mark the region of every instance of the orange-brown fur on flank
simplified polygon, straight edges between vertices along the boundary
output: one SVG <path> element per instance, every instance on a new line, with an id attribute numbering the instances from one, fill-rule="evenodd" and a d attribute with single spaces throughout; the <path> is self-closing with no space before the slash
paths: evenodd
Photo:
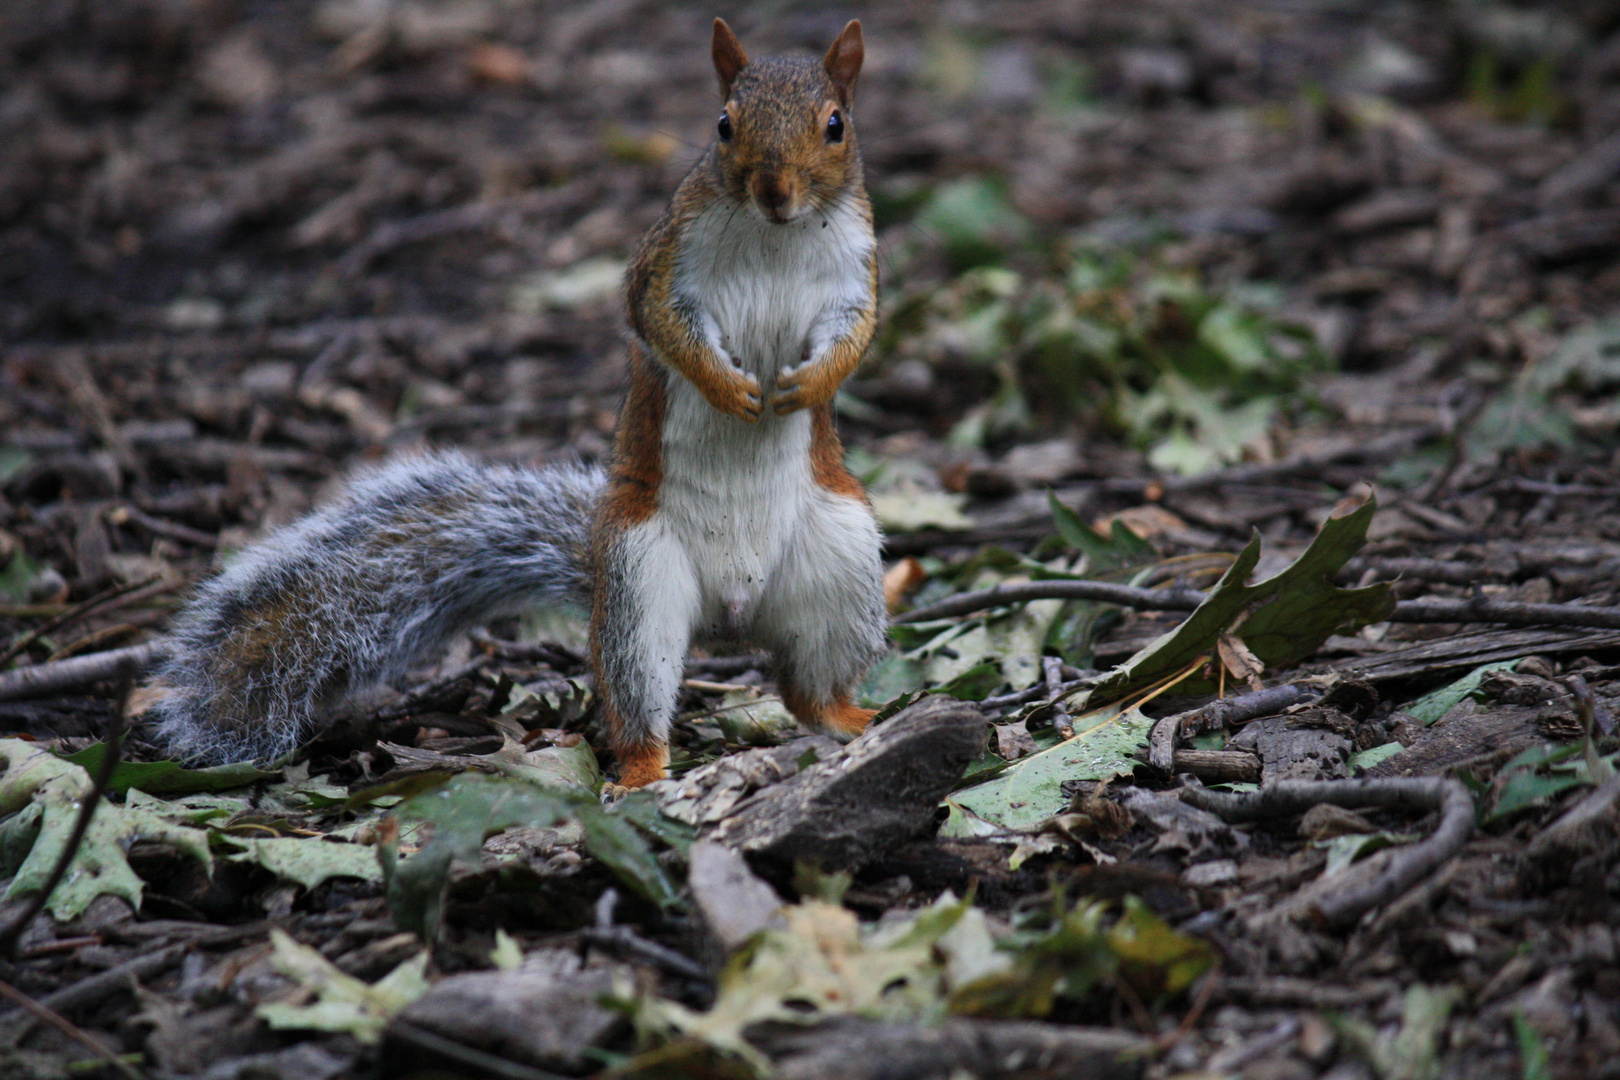
<path id="1" fill-rule="evenodd" d="M 865 501 L 866 495 L 863 486 L 849 471 L 844 462 L 842 445 L 833 423 L 832 405 L 824 404 L 816 407 L 812 414 L 812 475 L 817 485 L 830 492 L 848 498 Z"/>

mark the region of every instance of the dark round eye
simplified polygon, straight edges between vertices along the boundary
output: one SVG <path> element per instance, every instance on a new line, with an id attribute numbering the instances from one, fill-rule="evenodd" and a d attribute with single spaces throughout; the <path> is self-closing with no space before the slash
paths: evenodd
<path id="1" fill-rule="evenodd" d="M 845 125 L 841 113 L 835 109 L 828 118 L 826 130 L 826 138 L 828 142 L 837 143 L 843 140 Z"/>
<path id="2" fill-rule="evenodd" d="M 733 130 L 731 121 L 728 113 L 722 113 L 717 126 L 720 139 L 725 142 L 730 142 L 733 135 Z"/>

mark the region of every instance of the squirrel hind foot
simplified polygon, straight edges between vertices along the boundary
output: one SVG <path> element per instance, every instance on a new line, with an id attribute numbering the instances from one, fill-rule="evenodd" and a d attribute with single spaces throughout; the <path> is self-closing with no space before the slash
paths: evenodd
<path id="1" fill-rule="evenodd" d="M 619 764 L 620 776 L 618 782 L 604 785 L 603 794 L 613 798 L 668 776 L 669 751 L 667 742 L 658 741 L 615 747 L 615 757 Z"/>
<path id="2" fill-rule="evenodd" d="M 789 710 L 800 722 L 844 739 L 854 738 L 865 731 L 876 711 L 855 705 L 847 693 L 836 695 L 830 699 L 813 699 L 784 684 L 781 689 L 783 701 Z"/>

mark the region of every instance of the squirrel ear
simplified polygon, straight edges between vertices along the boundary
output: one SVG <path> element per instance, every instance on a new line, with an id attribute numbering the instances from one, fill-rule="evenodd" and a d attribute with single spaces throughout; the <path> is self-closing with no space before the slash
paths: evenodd
<path id="1" fill-rule="evenodd" d="M 738 38 L 725 21 L 717 17 L 713 24 L 712 53 L 714 65 L 719 78 L 723 97 L 729 97 L 731 86 L 738 72 L 748 64 L 748 58 Z"/>
<path id="2" fill-rule="evenodd" d="M 864 42 L 860 20 L 850 20 L 828 51 L 824 60 L 824 66 L 833 83 L 840 103 L 847 106 L 853 95 L 854 86 L 864 59 Z"/>

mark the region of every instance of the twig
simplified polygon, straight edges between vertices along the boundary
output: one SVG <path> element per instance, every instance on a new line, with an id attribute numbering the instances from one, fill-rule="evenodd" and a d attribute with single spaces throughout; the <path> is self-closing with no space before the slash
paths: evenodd
<path id="1" fill-rule="evenodd" d="M 712 982 L 713 976 L 704 966 L 676 951 L 641 937 L 625 926 L 618 925 L 607 928 L 593 927 L 581 928 L 580 935 L 585 941 L 621 955 L 630 954 L 649 961 L 672 974 L 707 983 Z"/>
<path id="2" fill-rule="evenodd" d="M 1188 588 L 1142 589 L 1102 582 L 1056 580 L 1005 584 L 991 589 L 966 593 L 900 615 L 893 620 L 895 624 L 921 622 L 973 613 L 989 608 L 1044 599 L 1075 599 L 1092 600 L 1145 610 L 1192 611 L 1207 597 L 1202 591 Z M 1434 599 L 1399 601 L 1389 617 L 1390 621 L 1414 623 L 1495 623 L 1510 626 L 1576 626 L 1620 629 L 1620 607 L 1506 602 L 1480 598 L 1458 601 Z"/>
<path id="3" fill-rule="evenodd" d="M 1357 921 L 1363 914 L 1400 896 L 1460 850 L 1474 827 L 1474 803 L 1466 788 L 1457 780 L 1441 777 L 1321 781 L 1283 781 L 1252 793 L 1230 794 L 1189 787 L 1181 790 L 1182 802 L 1215 813 L 1230 824 L 1300 814 L 1323 802 L 1349 809 L 1368 808 L 1440 811 L 1441 821 L 1426 840 L 1392 852 L 1384 868 L 1371 882 L 1350 885 L 1316 902 L 1315 912 L 1328 927 L 1342 927 Z"/>
<path id="4" fill-rule="evenodd" d="M 981 710 L 987 712 L 996 712 L 1037 701 L 1050 700 L 1049 687 L 1043 682 L 1025 690 L 998 696 L 985 698 L 977 703 Z M 1056 689 L 1056 696 L 1065 697 L 1084 687 L 1097 681 L 1101 674 L 1095 674 L 1063 682 Z"/>
<path id="5" fill-rule="evenodd" d="M 267 923 L 258 922 L 236 926 L 212 928 L 209 932 L 152 952 L 146 952 L 124 963 L 87 977 L 51 993 L 38 1001 L 42 1007 L 61 1013 L 96 1004 L 109 995 L 127 987 L 131 979 L 149 979 L 181 961 L 188 951 L 199 946 L 217 945 L 266 933 Z M 0 1046 L 15 1046 L 33 1027 L 35 1020 L 9 1017 L 0 1018 Z"/>
<path id="6" fill-rule="evenodd" d="M 53 869 L 43 885 L 11 923 L 0 930 L 0 956 L 14 957 L 16 943 L 27 927 L 45 906 L 76 855 L 92 818 L 101 802 L 119 759 L 125 710 L 132 685 L 127 679 L 119 697 L 119 703 L 108 723 L 105 754 L 92 781 L 92 787 L 81 803 L 78 816 Z"/>
<path id="7" fill-rule="evenodd" d="M 1562 604 L 1521 603 L 1472 599 L 1460 601 L 1432 599 L 1399 601 L 1389 621 L 1415 623 L 1495 623 L 1510 626 L 1536 626 L 1543 625 L 1592 627 L 1613 629 L 1620 628 L 1620 608 Z"/>
<path id="8" fill-rule="evenodd" d="M 0 654 L 0 668 L 5 665 L 42 637 L 91 611 L 108 603 L 160 580 L 157 575 L 142 580 L 114 587 L 71 607 L 24 636 Z"/>
<path id="9" fill-rule="evenodd" d="M 5 997 L 40 1021 L 49 1024 L 88 1049 L 102 1061 L 111 1065 L 131 1080 L 144 1080 L 142 1074 L 98 1039 L 86 1032 L 57 1013 L 43 1006 L 4 981 L 0 979 L 0 997 Z"/>
<path id="10" fill-rule="evenodd" d="M 1091 600 L 1146 610 L 1193 611 L 1206 597 L 1200 590 L 1181 588 L 1146 589 L 1096 581 L 1050 580 L 1004 584 L 990 589 L 966 593 L 899 615 L 892 621 L 896 624 L 922 622 L 972 613 L 994 607 L 1045 599 Z"/>
<path id="11" fill-rule="evenodd" d="M 167 641 L 158 640 L 140 645 L 26 667 L 0 673 L 0 701 L 12 700 L 61 692 L 100 682 L 135 676 L 167 659 L 172 648 Z"/>

